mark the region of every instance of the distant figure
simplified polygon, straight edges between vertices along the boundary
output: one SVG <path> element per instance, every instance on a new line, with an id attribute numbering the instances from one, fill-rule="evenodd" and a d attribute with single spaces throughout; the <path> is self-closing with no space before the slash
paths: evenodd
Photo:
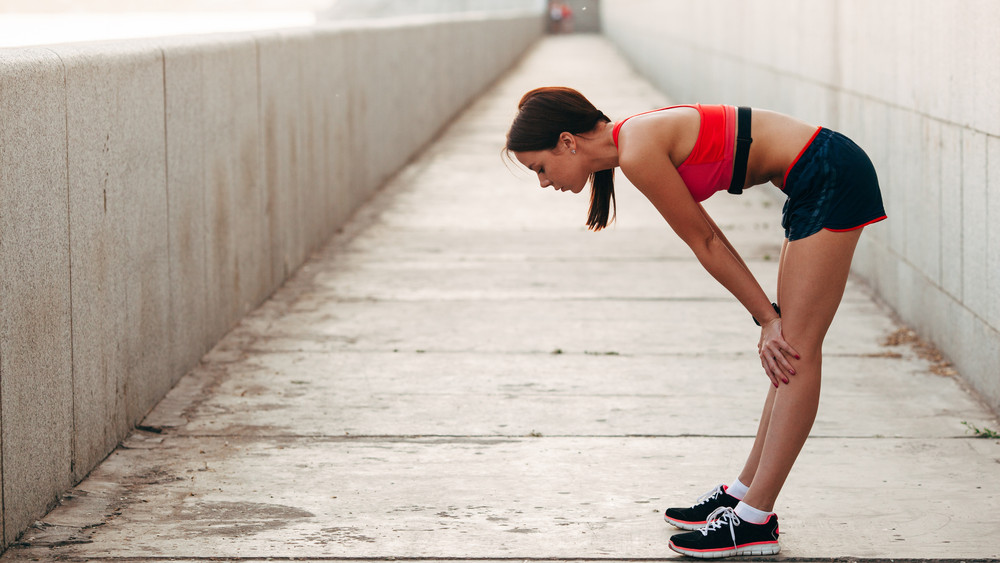
<path id="1" fill-rule="evenodd" d="M 550 32 L 555 34 L 566 33 L 571 33 L 573 30 L 573 14 L 572 9 L 567 3 L 556 0 L 551 0 L 549 6 L 550 28 Z"/>

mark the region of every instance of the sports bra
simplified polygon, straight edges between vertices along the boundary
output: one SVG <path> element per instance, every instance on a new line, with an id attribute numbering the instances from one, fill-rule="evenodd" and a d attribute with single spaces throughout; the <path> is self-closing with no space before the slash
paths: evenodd
<path id="1" fill-rule="evenodd" d="M 690 107 L 696 109 L 700 116 L 700 126 L 697 140 L 689 156 L 678 166 L 677 170 L 695 201 L 702 202 L 718 191 L 728 189 L 732 180 L 737 122 L 736 107 L 727 105 L 706 105 L 696 104 L 671 106 L 637 114 L 621 120 L 613 128 L 613 140 L 617 148 L 620 127 L 631 117 L 679 107 Z"/>

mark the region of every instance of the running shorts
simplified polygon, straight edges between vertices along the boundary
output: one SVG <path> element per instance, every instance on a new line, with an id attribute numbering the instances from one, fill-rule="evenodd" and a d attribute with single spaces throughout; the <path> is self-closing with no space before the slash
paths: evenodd
<path id="1" fill-rule="evenodd" d="M 782 226 L 789 241 L 805 238 L 823 229 L 834 231 L 848 231 L 860 228 L 886 218 L 875 169 L 865 152 L 846 136 L 826 128 L 820 128 L 786 173 L 782 189 L 787 197 L 782 214 Z"/>

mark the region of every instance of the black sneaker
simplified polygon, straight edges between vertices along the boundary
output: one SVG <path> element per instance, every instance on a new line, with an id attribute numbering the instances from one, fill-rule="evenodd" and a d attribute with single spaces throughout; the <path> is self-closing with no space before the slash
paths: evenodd
<path id="1" fill-rule="evenodd" d="M 764 524 L 755 524 L 740 520 L 732 508 L 721 507 L 708 516 L 709 524 L 699 531 L 681 533 L 672 536 L 668 545 L 674 551 L 694 558 L 716 558 L 749 555 L 775 555 L 781 550 L 778 541 L 779 532 L 777 516 L 772 514 Z"/>
<path id="2" fill-rule="evenodd" d="M 740 500 L 728 494 L 726 485 L 718 485 L 717 487 L 701 496 L 696 504 L 689 508 L 668 508 L 665 512 L 664 517 L 665 521 L 680 529 L 689 530 L 699 530 L 708 523 L 708 516 L 720 507 L 734 508 Z"/>

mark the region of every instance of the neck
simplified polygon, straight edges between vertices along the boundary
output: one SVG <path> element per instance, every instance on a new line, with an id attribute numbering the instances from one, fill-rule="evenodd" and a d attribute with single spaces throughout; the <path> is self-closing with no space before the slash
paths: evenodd
<path id="1" fill-rule="evenodd" d="M 613 139 L 614 122 L 600 122 L 596 128 L 596 134 L 591 137 L 588 142 L 588 150 L 592 163 L 592 167 L 595 172 L 597 171 L 616 168 L 619 164 L 618 151 Z"/>

